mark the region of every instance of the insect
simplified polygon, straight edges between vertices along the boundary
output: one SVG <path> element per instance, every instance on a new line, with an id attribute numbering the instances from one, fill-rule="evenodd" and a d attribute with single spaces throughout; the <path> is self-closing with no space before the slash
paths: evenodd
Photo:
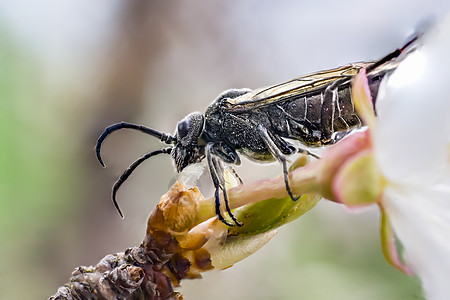
<path id="1" fill-rule="evenodd" d="M 306 146 L 317 147 L 334 144 L 354 129 L 363 126 L 351 100 L 351 84 L 353 77 L 365 67 L 372 96 L 375 100 L 381 80 L 398 66 L 399 57 L 405 49 L 411 49 L 416 37 L 402 47 L 394 51 L 378 61 L 357 63 L 296 78 L 286 82 L 269 87 L 256 90 L 244 89 L 232 89 L 224 91 L 213 101 L 204 114 L 197 112 L 191 113 L 178 123 L 174 135 L 168 134 L 140 125 L 123 122 L 108 126 L 97 141 L 96 154 L 100 163 L 104 167 L 100 152 L 102 143 L 108 135 L 115 131 L 126 128 L 140 131 L 157 138 L 169 147 L 150 152 L 135 161 L 119 178 L 113 186 L 112 196 L 113 202 L 120 215 L 123 217 L 116 200 L 116 192 L 122 184 L 141 163 L 151 157 L 161 154 L 171 154 L 178 173 L 190 165 L 206 159 L 209 170 L 215 189 L 215 209 L 220 221 L 229 226 L 242 226 L 231 211 L 225 186 L 224 172 L 226 167 L 240 164 L 240 154 L 257 162 L 264 162 L 278 160 L 282 166 L 286 191 L 293 201 L 297 200 L 290 188 L 286 156 L 299 152 L 305 152 L 318 158 L 315 154 L 293 145 L 289 140 L 297 140 Z M 228 221 L 221 212 L 220 190 L 222 191 L 225 210 L 233 222 Z M 237 173 L 231 169 L 238 179 Z"/>

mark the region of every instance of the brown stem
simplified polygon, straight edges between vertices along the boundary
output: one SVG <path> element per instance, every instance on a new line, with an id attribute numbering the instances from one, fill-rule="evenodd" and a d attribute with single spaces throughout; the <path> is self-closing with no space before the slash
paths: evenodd
<path id="1" fill-rule="evenodd" d="M 211 254 L 206 246 L 208 242 L 213 242 L 216 247 L 224 244 L 229 230 L 215 218 L 214 198 L 205 199 L 196 188 L 186 190 L 178 181 L 162 198 L 149 217 L 146 236 L 143 243 L 138 247 L 129 248 L 125 252 L 106 256 L 94 267 L 80 267 L 75 270 L 69 283 L 62 287 L 49 299 L 181 299 L 182 296 L 174 292 L 172 286 L 178 284 L 182 278 L 198 278 L 200 273 L 213 268 Z M 294 193 L 299 194 L 317 193 L 333 201 L 334 197 L 331 187 L 336 173 L 347 160 L 370 146 L 370 137 L 368 133 L 360 132 L 346 138 L 346 143 L 342 141 L 326 151 L 321 159 L 291 172 L 289 176 L 289 182 Z M 279 199 L 288 197 L 283 176 L 262 180 L 228 189 L 231 209 L 269 199 Z"/>
<path id="2" fill-rule="evenodd" d="M 172 283 L 168 276 L 163 273 L 164 265 L 174 254 L 167 251 L 168 244 L 176 243 L 171 237 L 166 234 L 160 232 L 153 234 L 147 234 L 146 238 L 140 246 L 126 249 L 125 252 L 107 255 L 95 266 L 86 267 L 82 266 L 75 269 L 69 282 L 58 289 L 57 293 L 48 299 L 146 299 L 151 300 L 174 299 L 182 299 L 182 296 L 173 290 Z"/>

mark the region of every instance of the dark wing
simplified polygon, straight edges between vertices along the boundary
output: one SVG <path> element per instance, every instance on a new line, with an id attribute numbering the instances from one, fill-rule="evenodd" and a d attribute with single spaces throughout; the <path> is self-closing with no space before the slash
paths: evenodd
<path id="1" fill-rule="evenodd" d="M 347 78 L 350 80 L 355 75 L 364 67 L 370 66 L 374 62 L 363 62 L 359 63 L 355 63 L 345 66 L 329 70 L 322 71 L 296 78 L 286 82 L 269 87 L 255 90 L 236 98 L 226 100 L 227 109 L 238 110 L 248 110 L 256 108 L 276 102 L 285 100 L 303 95 L 314 94 L 321 92 L 330 84 L 339 79 Z"/>

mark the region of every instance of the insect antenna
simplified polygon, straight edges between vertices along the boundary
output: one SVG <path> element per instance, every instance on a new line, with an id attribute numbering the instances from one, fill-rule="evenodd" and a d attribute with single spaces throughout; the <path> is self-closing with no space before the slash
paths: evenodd
<path id="1" fill-rule="evenodd" d="M 161 154 L 169 154 L 171 153 L 173 148 L 172 147 L 168 147 L 151 152 L 148 153 L 143 156 L 132 163 L 122 174 L 119 178 L 114 184 L 112 190 L 112 199 L 115 207 L 119 213 L 122 218 L 124 218 L 124 217 L 118 205 L 116 198 L 116 194 L 121 185 L 125 182 L 134 170 L 143 162 L 149 158 L 156 155 Z"/>
<path id="2" fill-rule="evenodd" d="M 120 122 L 107 127 L 98 139 L 95 149 L 97 159 L 103 167 L 106 167 L 101 157 L 101 147 L 102 143 L 106 138 L 108 136 L 112 133 L 116 131 L 124 128 L 136 130 L 140 131 L 158 138 L 163 142 L 167 144 L 173 144 L 176 139 L 172 136 L 158 131 L 144 126 L 125 122 Z"/>
<path id="3" fill-rule="evenodd" d="M 366 68 L 366 72 L 369 73 L 380 66 L 389 61 L 400 56 L 403 52 L 418 40 L 419 36 L 416 36 L 409 41 L 401 48 L 397 49 L 371 65 Z"/>

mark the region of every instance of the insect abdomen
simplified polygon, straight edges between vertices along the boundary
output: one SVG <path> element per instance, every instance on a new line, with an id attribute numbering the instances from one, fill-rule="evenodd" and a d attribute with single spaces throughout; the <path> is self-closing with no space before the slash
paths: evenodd
<path id="1" fill-rule="evenodd" d="M 333 122 L 333 128 L 334 132 L 341 131 L 346 131 L 351 129 L 360 127 L 363 124 L 358 116 L 352 101 L 351 96 L 351 86 L 347 86 L 338 90 L 338 101 L 336 101 Z"/>
<path id="2" fill-rule="evenodd" d="M 296 139 L 309 146 L 319 146 L 331 144 L 337 141 L 333 139 L 335 133 L 340 132 L 344 133 L 354 128 L 360 127 L 362 123 L 357 114 L 351 99 L 351 92 L 350 83 L 336 88 L 333 92 L 335 98 L 334 105 L 334 110 L 331 104 L 325 101 L 325 90 L 315 94 L 298 96 L 282 102 L 274 106 L 267 107 L 273 129 L 280 135 L 289 138 Z M 335 113 L 331 114 L 332 110 Z M 281 114 L 284 117 L 280 118 Z"/>

